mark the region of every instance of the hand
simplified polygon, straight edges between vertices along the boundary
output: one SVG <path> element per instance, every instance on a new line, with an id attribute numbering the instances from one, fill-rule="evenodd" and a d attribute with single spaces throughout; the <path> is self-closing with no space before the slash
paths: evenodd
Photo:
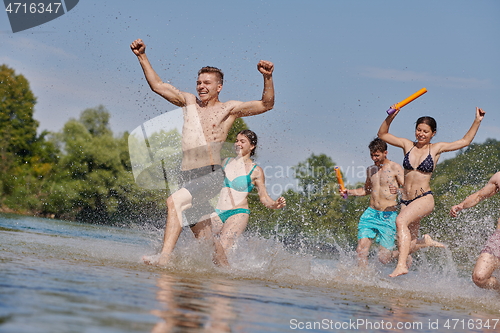
<path id="1" fill-rule="evenodd" d="M 281 197 L 277 199 L 275 203 L 276 207 L 276 209 L 278 209 L 282 208 L 286 206 L 286 199 L 283 197 Z"/>
<path id="2" fill-rule="evenodd" d="M 261 61 L 257 64 L 257 67 L 258 71 L 264 75 L 272 75 L 274 69 L 274 65 L 272 62 L 263 60 L 259 60 Z"/>
<path id="3" fill-rule="evenodd" d="M 484 117 L 485 113 L 485 111 L 484 111 L 480 108 L 476 107 L 476 118 L 477 120 L 482 121 Z"/>
<path id="4" fill-rule="evenodd" d="M 397 110 L 392 114 L 394 116 L 398 114 L 400 110 L 400 109 L 401 108 L 397 107 L 397 103 L 392 105 L 391 106 L 390 108 L 393 109 Z"/>
<path id="5" fill-rule="evenodd" d="M 398 187 L 395 186 L 391 184 L 389 184 L 389 190 L 391 194 L 398 194 Z"/>
<path id="6" fill-rule="evenodd" d="M 130 47 L 133 52 L 136 56 L 138 56 L 145 53 L 146 46 L 144 42 L 140 39 L 137 39 L 131 43 Z"/>
<path id="7" fill-rule="evenodd" d="M 341 190 L 343 189 L 339 188 L 339 192 L 342 197 L 348 197 L 348 191 L 347 189 Z"/>
<path id="8" fill-rule="evenodd" d="M 452 207 L 450 211 L 450 215 L 453 217 L 457 217 L 459 212 L 462 210 L 463 210 L 463 205 L 459 204 L 460 205 L 456 205 Z"/>

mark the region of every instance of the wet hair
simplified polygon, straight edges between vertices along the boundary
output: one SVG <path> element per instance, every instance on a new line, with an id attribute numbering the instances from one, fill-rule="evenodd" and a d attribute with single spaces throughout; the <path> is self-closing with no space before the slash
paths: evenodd
<path id="1" fill-rule="evenodd" d="M 371 153 L 374 153 L 378 151 L 383 152 L 387 151 L 387 143 L 378 137 L 373 140 L 372 140 L 368 146 Z"/>
<path id="2" fill-rule="evenodd" d="M 246 129 L 239 132 L 237 135 L 244 135 L 250 142 L 254 147 L 251 151 L 250 153 L 250 157 L 251 156 L 255 155 L 258 139 L 256 133 L 250 130 Z"/>
<path id="3" fill-rule="evenodd" d="M 224 75 L 222 71 L 218 68 L 209 66 L 205 66 L 198 71 L 198 77 L 200 74 L 207 73 L 215 73 L 218 78 L 221 85 L 223 85 L 223 79 Z"/>
<path id="4" fill-rule="evenodd" d="M 433 118 L 429 116 L 425 116 L 418 118 L 416 122 L 416 127 L 414 128 L 418 127 L 419 124 L 426 124 L 431 127 L 432 132 L 436 132 L 437 130 L 437 124 L 434 118 Z"/>

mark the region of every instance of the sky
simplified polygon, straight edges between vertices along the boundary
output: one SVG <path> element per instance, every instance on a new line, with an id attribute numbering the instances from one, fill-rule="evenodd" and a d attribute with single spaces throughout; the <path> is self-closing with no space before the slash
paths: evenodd
<path id="1" fill-rule="evenodd" d="M 220 100 L 257 100 L 262 96 L 263 80 L 255 65 L 262 59 L 274 62 L 275 108 L 261 115 L 245 118 L 246 124 L 259 135 L 259 149 L 256 162 L 266 169 L 267 184 L 272 196 L 287 188 L 296 186 L 291 168 L 314 154 L 326 154 L 342 169 L 349 184 L 365 181 L 365 167 L 372 165 L 367 145 L 376 135 L 389 107 L 425 86 L 429 92 L 403 108 L 391 126 L 391 133 L 414 140 L 415 121 L 419 116 L 430 115 L 438 121 L 438 132 L 433 141 L 454 141 L 463 137 L 474 120 L 476 105 L 487 112 L 474 141 L 479 144 L 490 138 L 500 140 L 500 117 L 498 97 L 500 90 L 500 2 L 495 0 L 440 0 L 402 1 L 398 0 L 224 1 L 137 1 L 123 0 L 116 2 L 81 0 L 72 10 L 52 21 L 24 31 L 13 33 L 6 12 L 0 14 L 0 64 L 5 64 L 27 78 L 37 99 L 34 117 L 40 123 L 39 130 L 60 131 L 68 120 L 78 117 L 83 110 L 102 105 L 111 113 L 110 125 L 115 135 L 131 131 L 139 125 L 176 107 L 150 91 L 138 62 L 128 45 L 139 37 L 146 43 L 148 57 L 159 76 L 181 90 L 194 93 L 198 68 L 209 65 L 221 68 L 226 75 Z M 388 158 L 401 163 L 403 156 L 402 149 L 390 147 Z M 453 157 L 455 153 L 445 153 L 440 160 Z"/>

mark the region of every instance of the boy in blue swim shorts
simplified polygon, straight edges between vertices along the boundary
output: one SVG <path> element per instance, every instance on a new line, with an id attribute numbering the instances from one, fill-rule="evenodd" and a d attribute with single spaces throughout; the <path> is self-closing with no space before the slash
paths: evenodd
<path id="1" fill-rule="evenodd" d="M 393 259 L 396 253 L 393 249 L 395 247 L 397 204 L 397 200 L 398 188 L 403 185 L 404 179 L 404 172 L 402 167 L 398 164 L 387 159 L 387 144 L 379 138 L 375 138 L 369 145 L 370 154 L 374 164 L 367 168 L 367 175 L 364 187 L 353 189 L 347 189 L 343 194 L 350 196 L 361 196 L 370 195 L 370 205 L 361 216 L 358 226 L 358 245 L 356 250 L 358 259 L 358 266 L 365 267 L 368 263 L 368 256 L 371 245 L 374 241 L 379 244 L 378 258 L 381 263 L 387 263 Z"/>

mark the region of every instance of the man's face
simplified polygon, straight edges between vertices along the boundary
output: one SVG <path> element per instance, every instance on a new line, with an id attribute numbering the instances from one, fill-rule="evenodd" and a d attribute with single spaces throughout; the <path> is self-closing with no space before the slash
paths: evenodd
<path id="1" fill-rule="evenodd" d="M 222 86 L 219 82 L 217 75 L 214 73 L 203 73 L 198 76 L 197 85 L 197 90 L 199 97 L 200 101 L 206 101 L 217 97 L 222 88 Z"/>
<path id="2" fill-rule="evenodd" d="M 378 150 L 370 153 L 371 157 L 376 166 L 380 165 L 384 163 L 388 152 L 386 151 L 382 152 Z"/>

